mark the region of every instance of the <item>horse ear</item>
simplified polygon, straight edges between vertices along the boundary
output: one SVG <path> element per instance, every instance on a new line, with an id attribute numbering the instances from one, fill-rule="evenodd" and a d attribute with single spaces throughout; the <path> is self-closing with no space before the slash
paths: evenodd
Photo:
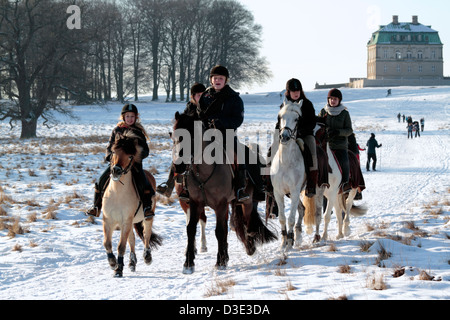
<path id="1" fill-rule="evenodd" d="M 177 111 L 175 114 L 175 120 L 179 120 L 180 116 L 180 113 Z"/>

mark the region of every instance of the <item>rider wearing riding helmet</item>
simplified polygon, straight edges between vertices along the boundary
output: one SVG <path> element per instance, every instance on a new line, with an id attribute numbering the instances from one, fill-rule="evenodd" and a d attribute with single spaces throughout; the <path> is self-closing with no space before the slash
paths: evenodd
<path id="1" fill-rule="evenodd" d="M 340 186 L 341 190 L 345 193 L 349 192 L 351 188 L 349 182 L 349 170 L 350 172 L 348 153 L 348 138 L 353 132 L 351 118 L 347 108 L 342 103 L 342 94 L 340 90 L 336 89 L 333 89 L 329 91 L 327 98 L 327 104 L 320 112 L 318 116 L 321 122 L 326 125 L 327 136 L 330 149 L 331 149 L 337 158 L 342 171 L 342 180 Z"/>
<path id="2" fill-rule="evenodd" d="M 316 143 L 314 135 L 314 129 L 316 126 L 316 119 L 314 106 L 311 101 L 307 99 L 302 87 L 301 82 L 297 79 L 293 78 L 287 81 L 285 96 L 286 100 L 297 103 L 302 101 L 301 112 L 297 125 L 298 128 L 297 133 L 297 138 L 301 138 L 305 142 L 306 146 L 305 150 L 306 154 L 305 161 L 307 177 L 306 194 L 309 197 L 313 197 L 316 192 L 316 186 L 318 182 L 318 167 L 316 147 Z M 285 105 L 281 104 L 280 109 Z M 279 123 L 277 127 L 279 130 Z"/>
<path id="3" fill-rule="evenodd" d="M 136 106 L 132 104 L 127 104 L 123 106 L 120 118 L 121 120 L 113 130 L 108 143 L 106 151 L 105 162 L 110 162 L 112 155 L 112 147 L 116 139 L 116 135 L 125 133 L 127 131 L 131 131 L 139 137 L 138 144 L 142 147 L 141 160 L 145 159 L 149 154 L 149 148 L 147 142 L 148 135 L 140 122 L 138 110 Z M 142 166 L 142 162 L 135 162 L 135 163 L 131 171 L 143 205 L 144 213 L 144 217 L 147 219 L 153 218 L 154 214 L 152 207 L 153 197 L 155 193 L 146 176 Z M 95 217 L 99 217 L 101 211 L 103 194 L 109 182 L 110 170 L 109 164 L 95 185 L 94 204 L 92 208 L 87 211 L 86 214 Z"/>
<path id="4" fill-rule="evenodd" d="M 199 101 L 201 96 L 206 89 L 204 85 L 200 83 L 195 83 L 191 88 L 191 99 L 187 104 L 185 109 L 183 113 L 187 115 L 197 117 L 197 111 L 199 107 Z M 156 191 L 161 194 L 167 197 L 170 197 L 175 186 L 175 177 L 185 172 L 176 172 L 176 166 L 172 163 L 167 181 L 157 186 Z M 179 195 L 179 199 L 185 201 L 189 201 L 189 194 L 186 188 L 186 184 L 184 184 L 183 189 Z"/>
<path id="5" fill-rule="evenodd" d="M 211 85 L 200 98 L 198 115 L 207 128 L 212 128 L 220 130 L 223 135 L 226 144 L 226 130 L 230 129 L 235 131 L 240 127 L 244 120 L 244 104 L 238 93 L 227 84 L 230 77 L 228 69 L 220 64 L 211 69 L 210 74 L 210 81 Z M 264 194 L 264 189 L 262 180 L 260 174 L 260 164 L 238 163 L 238 168 L 235 181 L 236 197 L 239 202 L 247 200 L 250 196 L 245 192 L 246 180 L 246 171 L 247 169 L 254 183 L 256 195 Z M 237 154 L 237 145 L 239 142 L 235 134 L 233 143 L 235 154 Z M 246 155 L 249 151 L 244 147 Z"/>

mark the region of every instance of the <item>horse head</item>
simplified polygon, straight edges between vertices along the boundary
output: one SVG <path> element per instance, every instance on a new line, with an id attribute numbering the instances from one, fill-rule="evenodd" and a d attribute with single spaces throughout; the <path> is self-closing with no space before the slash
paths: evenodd
<path id="1" fill-rule="evenodd" d="M 284 144 L 288 143 L 291 139 L 295 141 L 297 133 L 298 127 L 299 118 L 302 116 L 301 107 L 303 103 L 303 100 L 300 100 L 298 103 L 285 100 L 283 106 L 280 111 L 278 115 L 279 120 L 280 124 L 280 143 Z"/>
<path id="2" fill-rule="evenodd" d="M 143 148 L 139 146 L 138 141 L 139 137 L 131 131 L 126 131 L 123 133 L 118 133 L 116 136 L 115 141 L 112 147 L 111 168 L 111 176 L 114 181 L 118 181 L 122 175 L 127 174 L 132 167 L 134 163 L 141 161 L 140 155 Z"/>

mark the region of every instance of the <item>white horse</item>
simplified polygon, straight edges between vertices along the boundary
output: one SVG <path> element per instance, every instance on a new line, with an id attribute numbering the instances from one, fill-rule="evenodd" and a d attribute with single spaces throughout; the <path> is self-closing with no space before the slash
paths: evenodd
<path id="1" fill-rule="evenodd" d="M 359 188 L 352 188 L 349 194 L 339 193 L 339 192 L 342 175 L 340 171 L 339 166 L 327 142 L 327 149 L 328 161 L 332 171 L 329 175 L 329 187 L 325 188 L 320 188 L 322 189 L 318 194 L 318 202 L 323 202 L 323 195 L 327 198 L 328 202 L 324 216 L 324 230 L 322 236 L 322 240 L 325 241 L 328 239 L 328 225 L 331 219 L 331 213 L 333 208 L 334 208 L 338 223 L 338 231 L 337 240 L 350 235 L 350 214 L 357 216 L 364 216 L 367 212 L 367 208 L 363 207 L 354 206 L 353 201 Z M 315 242 L 321 241 L 320 240 L 318 225 L 316 225 L 316 231 Z"/>
<path id="2" fill-rule="evenodd" d="M 305 185 L 306 180 L 305 165 L 302 153 L 299 146 L 303 144 L 302 140 L 297 141 L 298 120 L 301 115 L 301 108 L 303 100 L 298 103 L 294 103 L 286 100 L 278 115 L 280 123 L 280 134 L 278 138 L 275 134 L 275 141 L 271 149 L 275 154 L 270 169 L 271 179 L 274 191 L 274 196 L 278 206 L 282 235 L 282 249 L 290 249 L 294 243 L 294 227 L 296 211 L 299 210 L 299 215 L 295 229 L 295 246 L 300 246 L 302 240 L 301 229 L 302 219 L 305 219 L 305 225 L 309 226 L 315 223 L 314 210 L 314 199 L 303 196 L 303 204 L 300 200 L 300 194 Z M 286 229 L 286 221 L 284 199 L 285 194 L 290 194 L 291 204 L 290 213 L 288 221 L 288 232 Z M 311 202 L 307 207 L 306 213 L 303 205 L 306 201 Z"/>

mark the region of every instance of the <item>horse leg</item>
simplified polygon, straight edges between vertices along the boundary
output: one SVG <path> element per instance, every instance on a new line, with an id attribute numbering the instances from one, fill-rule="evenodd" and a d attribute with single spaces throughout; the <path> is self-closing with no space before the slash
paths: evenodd
<path id="1" fill-rule="evenodd" d="M 197 210 L 199 210 L 197 203 L 191 200 L 190 204 L 189 215 L 187 215 L 188 222 L 186 228 L 188 241 L 186 251 L 186 258 L 183 269 L 183 274 L 192 274 L 194 271 L 195 262 L 194 264 L 195 254 L 195 241 L 196 231 L 197 225 L 199 218 Z"/>
<path id="2" fill-rule="evenodd" d="M 103 244 L 106 250 L 108 259 L 108 262 L 110 266 L 114 271 L 115 268 L 117 263 L 115 255 L 113 254 L 112 247 L 112 237 L 113 229 L 108 222 L 104 217 L 103 222 L 103 226 L 104 240 Z"/>
<path id="3" fill-rule="evenodd" d="M 345 201 L 344 197 L 347 195 L 343 194 L 339 194 L 338 197 L 337 202 L 335 206 L 335 210 L 336 216 L 338 223 L 338 232 L 337 239 L 342 239 L 344 236 L 343 231 L 342 233 L 343 227 L 343 217 L 345 214 Z"/>
<path id="4" fill-rule="evenodd" d="M 334 205 L 334 200 L 331 196 L 330 198 L 332 199 L 328 199 L 326 210 L 324 216 L 324 228 L 322 236 L 322 240 L 327 242 L 328 238 L 328 226 L 331 219 L 331 212 Z"/>
<path id="5" fill-rule="evenodd" d="M 302 223 L 305 211 L 305 208 L 302 202 L 300 201 L 299 200 L 297 207 L 298 216 L 297 221 L 295 228 L 295 239 L 294 246 L 296 247 L 300 247 L 302 242 Z"/>
<path id="6" fill-rule="evenodd" d="M 114 277 L 115 277 L 119 278 L 123 276 L 124 260 L 124 255 L 126 251 L 126 245 L 131 231 L 131 227 L 132 221 L 128 221 L 123 225 L 121 230 L 121 234 L 118 246 L 118 255 L 117 264 L 115 269 L 115 273 Z"/>
<path id="7" fill-rule="evenodd" d="M 323 193 L 324 191 L 322 187 L 321 189 L 317 189 L 317 193 L 315 198 L 316 204 L 315 218 L 316 228 L 313 243 L 315 243 L 319 242 L 321 238 L 319 233 L 320 225 L 322 217 L 323 203 Z"/>
<path id="8" fill-rule="evenodd" d="M 286 220 L 284 202 L 284 195 L 277 192 L 274 192 L 275 199 L 278 207 L 279 221 L 281 228 L 282 241 L 281 242 L 281 249 L 283 250 L 286 248 L 287 244 Z"/>
<path id="9" fill-rule="evenodd" d="M 225 203 L 219 205 L 216 209 L 216 228 L 215 232 L 218 243 L 218 250 L 216 266 L 217 269 L 222 270 L 226 269 L 227 263 L 229 259 L 228 252 L 228 245 L 227 241 L 228 231 L 228 205 L 225 201 Z"/>
<path id="10" fill-rule="evenodd" d="M 207 219 L 204 210 L 202 211 L 200 218 L 201 236 L 201 252 L 203 253 L 209 251 L 207 250 L 206 231 L 206 223 Z"/>
<path id="11" fill-rule="evenodd" d="M 135 235 L 133 231 L 130 231 L 130 233 L 128 239 L 128 243 L 130 248 L 129 267 L 132 273 L 136 271 L 137 257 L 136 259 L 135 248 Z"/>
<path id="12" fill-rule="evenodd" d="M 357 192 L 357 188 L 355 188 L 351 190 L 351 191 L 348 195 L 348 197 L 345 203 L 346 207 L 345 208 L 345 215 L 343 223 L 343 228 L 344 228 L 343 232 L 346 237 L 348 237 L 349 236 L 351 232 L 350 227 L 350 213 L 353 203 L 353 201 L 355 197 Z"/>
<path id="13" fill-rule="evenodd" d="M 152 234 L 152 228 L 154 219 L 153 217 L 150 219 L 144 219 L 143 223 L 144 227 L 144 250 L 143 254 L 144 262 L 149 266 L 152 262 L 152 257 L 150 245 L 150 241 Z"/>

